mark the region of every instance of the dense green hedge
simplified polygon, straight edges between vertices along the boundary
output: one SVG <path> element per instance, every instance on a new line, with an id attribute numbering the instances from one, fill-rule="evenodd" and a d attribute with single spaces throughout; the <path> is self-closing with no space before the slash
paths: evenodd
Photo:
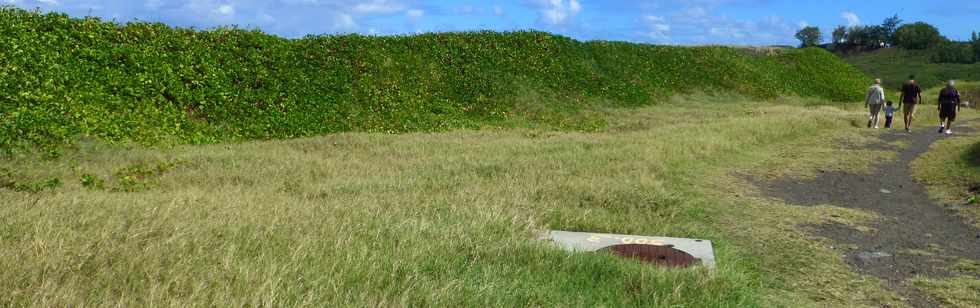
<path id="1" fill-rule="evenodd" d="M 290 40 L 253 31 L 226 29 L 203 31 L 170 28 L 162 24 L 136 23 L 120 25 L 93 18 L 74 19 L 62 14 L 41 14 L 10 8 L 0 8 L 0 147 L 69 142 L 81 134 L 112 141 L 129 140 L 150 143 L 168 139 L 191 143 L 264 138 L 286 138 L 344 131 L 426 131 L 468 127 L 519 117 L 528 104 L 537 109 L 577 110 L 586 105 L 633 106 L 649 104 L 673 94 L 692 92 L 732 92 L 763 99 L 784 95 L 817 96 L 839 101 L 860 100 L 868 77 L 821 49 L 780 50 L 773 53 L 725 47 L 671 47 L 612 42 L 583 42 L 539 32 L 494 33 L 490 32 L 427 34 L 407 37 L 319 36 Z"/>

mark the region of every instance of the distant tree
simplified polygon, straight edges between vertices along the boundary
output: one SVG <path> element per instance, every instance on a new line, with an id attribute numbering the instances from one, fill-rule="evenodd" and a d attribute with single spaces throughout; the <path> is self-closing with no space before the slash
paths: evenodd
<path id="1" fill-rule="evenodd" d="M 868 39 L 867 43 L 865 47 L 871 49 L 876 49 L 881 48 L 886 46 L 889 34 L 884 26 L 877 25 L 875 26 L 868 26 L 867 29 L 868 35 Z"/>
<path id="2" fill-rule="evenodd" d="M 797 39 L 801 41 L 801 47 L 811 47 L 819 45 L 823 38 L 820 29 L 812 26 L 808 26 L 798 31 L 795 36 Z"/>
<path id="3" fill-rule="evenodd" d="M 881 26 L 883 31 L 883 39 L 885 44 L 889 46 L 894 46 L 894 35 L 900 25 L 902 24 L 903 20 L 899 18 L 897 14 L 893 16 L 885 19 Z"/>
<path id="4" fill-rule="evenodd" d="M 846 42 L 850 47 L 871 50 L 877 49 L 883 47 L 884 43 L 884 29 L 880 26 L 856 26 L 849 28 L 846 32 Z"/>
<path id="5" fill-rule="evenodd" d="M 978 36 L 977 32 L 973 32 L 971 38 L 971 44 L 975 62 L 980 62 L 980 36 Z"/>
<path id="6" fill-rule="evenodd" d="M 974 63 L 975 61 L 972 43 L 956 42 L 945 40 L 934 47 L 933 48 L 932 62 L 939 63 L 956 63 L 967 64 Z"/>
<path id="7" fill-rule="evenodd" d="M 853 47 L 864 46 L 869 38 L 867 31 L 867 27 L 863 26 L 853 26 L 848 28 L 846 32 L 846 44 Z"/>
<path id="8" fill-rule="evenodd" d="M 896 30 L 893 41 L 895 46 L 899 46 L 908 49 L 928 49 L 937 46 L 945 40 L 940 34 L 937 28 L 929 24 L 922 22 L 915 22 L 917 23 L 903 25 Z"/>
<path id="9" fill-rule="evenodd" d="M 843 26 L 839 26 L 833 31 L 832 36 L 833 43 L 835 46 L 846 43 L 847 29 Z"/>

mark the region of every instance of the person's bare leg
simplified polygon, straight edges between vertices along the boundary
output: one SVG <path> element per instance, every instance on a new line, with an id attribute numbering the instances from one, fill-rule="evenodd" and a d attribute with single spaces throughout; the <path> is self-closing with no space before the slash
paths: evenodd
<path id="1" fill-rule="evenodd" d="M 872 114 L 873 112 L 872 118 L 873 116 L 873 125 L 875 129 L 879 128 L 881 105 L 879 104 L 872 108 L 873 109 Z"/>
<path id="2" fill-rule="evenodd" d="M 905 118 L 906 130 L 910 132 L 912 125 L 916 109 L 916 105 L 906 105 L 907 110 L 905 110 L 906 114 L 905 113 L 906 120 Z"/>
<path id="3" fill-rule="evenodd" d="M 906 131 L 910 129 L 910 113 L 907 109 L 903 111 L 903 120 L 905 127 Z"/>

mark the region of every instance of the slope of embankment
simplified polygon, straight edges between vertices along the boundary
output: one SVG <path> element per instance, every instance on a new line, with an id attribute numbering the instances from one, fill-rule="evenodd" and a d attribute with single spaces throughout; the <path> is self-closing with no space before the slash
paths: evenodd
<path id="1" fill-rule="evenodd" d="M 59 14 L 40 14 L 12 8 L 0 9 L 0 149 L 20 145 L 66 143 L 83 134 L 105 140 L 151 143 L 166 140 L 191 143 L 274 138 L 287 138 L 346 131 L 432 131 L 480 126 L 513 118 L 528 119 L 530 113 L 569 115 L 583 108 L 645 105 L 675 94 L 695 92 L 723 92 L 764 99 L 787 95 L 820 97 L 837 101 L 859 100 L 868 80 L 864 74 L 824 50 L 757 50 L 726 47 L 671 47 L 613 42 L 583 42 L 539 32 L 426 34 L 406 37 L 316 36 L 290 40 L 253 31 L 222 29 L 204 31 L 171 28 L 161 24 L 133 23 L 122 25 L 91 18 L 77 19 Z"/>

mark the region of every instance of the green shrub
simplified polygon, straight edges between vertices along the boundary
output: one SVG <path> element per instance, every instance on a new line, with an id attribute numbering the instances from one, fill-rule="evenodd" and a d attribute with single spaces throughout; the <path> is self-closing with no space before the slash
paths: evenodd
<path id="1" fill-rule="evenodd" d="M 181 164 L 179 160 L 172 160 L 170 161 L 162 161 L 154 163 L 141 163 L 133 164 L 115 171 L 113 177 L 116 181 L 114 186 L 109 188 L 113 191 L 119 191 L 132 192 L 144 190 L 152 187 L 155 180 L 167 172 Z M 101 180 L 96 187 L 102 187 Z"/>
<path id="2" fill-rule="evenodd" d="M 0 137 L 0 152 L 23 146 L 70 143 L 81 134 L 109 141 L 206 143 L 254 139 L 289 138 L 345 131 L 400 132 L 469 128 L 525 117 L 517 107 L 528 102 L 555 115 L 569 115 L 588 107 L 648 105 L 675 94 L 695 92 L 726 92 L 766 99 L 783 95 L 814 96 L 839 101 L 858 101 L 869 78 L 820 49 L 780 50 L 764 57 L 731 47 L 672 47 L 612 42 L 583 42 L 539 32 L 483 32 L 426 34 L 413 36 L 375 37 L 357 35 L 317 36 L 289 40 L 253 31 L 223 28 L 206 31 L 173 28 L 154 23 L 115 24 L 94 18 L 74 19 L 62 14 L 40 14 L 12 8 L 0 8 Z M 547 100 L 531 102 L 519 96 L 531 90 Z M 551 124 L 567 122 L 561 117 L 543 117 Z"/>
<path id="3" fill-rule="evenodd" d="M 972 46 L 968 44 L 950 41 L 946 41 L 936 46 L 933 50 L 933 54 L 930 61 L 937 63 L 950 63 L 971 64 L 976 62 L 974 58 Z"/>
<path id="4" fill-rule="evenodd" d="M 80 176 L 80 181 L 83 187 L 90 188 L 100 189 L 104 187 L 104 180 L 95 175 L 87 173 L 85 173 Z"/>
<path id="5" fill-rule="evenodd" d="M 5 168 L 0 168 L 0 189 L 10 189 L 16 191 L 22 192 L 37 193 L 43 190 L 55 188 L 61 186 L 61 179 L 54 177 L 50 177 L 37 180 L 26 180 L 23 175 L 15 173 L 15 172 Z"/>

